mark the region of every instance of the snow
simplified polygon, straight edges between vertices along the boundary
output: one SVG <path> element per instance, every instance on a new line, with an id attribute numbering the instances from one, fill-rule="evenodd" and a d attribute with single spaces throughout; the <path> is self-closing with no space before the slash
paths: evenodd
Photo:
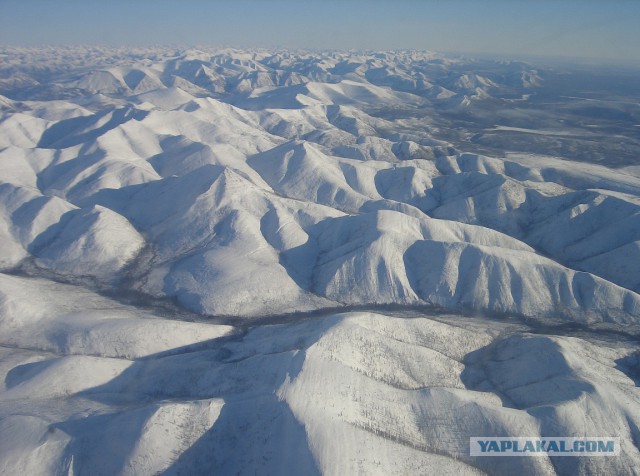
<path id="1" fill-rule="evenodd" d="M 581 337 L 540 335 L 525 325 L 458 316 L 400 317 L 364 312 L 351 312 L 278 325 L 258 326 L 232 340 L 214 336 L 205 346 L 155 353 L 143 359 L 97 357 L 84 354 L 89 349 L 75 348 L 76 355 L 57 356 L 35 350 L 21 351 L 26 363 L 16 365 L 5 378 L 8 388 L 2 395 L 2 438 L 11 433 L 16 444 L 2 446 L 3 468 L 30 468 L 35 441 L 48 442 L 38 450 L 41 471 L 71 464 L 76 472 L 93 466 L 100 473 L 151 474 L 158 471 L 204 473 L 213 467 L 249 471 L 265 469 L 280 475 L 292 468 L 303 473 L 335 474 L 362 470 L 367 473 L 414 472 L 435 467 L 447 474 L 505 473 L 516 470 L 528 474 L 551 472 L 558 463 L 547 458 L 472 458 L 468 456 L 468 434 L 616 434 L 630 441 L 639 415 L 632 410 L 640 403 L 634 384 L 617 363 L 633 352 L 634 344 L 624 339 L 605 343 L 592 333 Z M 624 446 L 621 458 L 569 459 L 563 471 L 624 471 L 640 462 L 640 454 L 634 446 Z M 68 286 L 49 287 L 50 299 L 68 302 Z M 121 308 L 121 319 L 129 321 L 134 308 Z M 23 399 L 28 398 L 30 410 L 25 413 Z M 476 324 L 467 329 L 470 318 Z"/>
<path id="2" fill-rule="evenodd" d="M 473 63 L 420 52 L 323 52 L 248 50 L 11 49 L 2 47 L 17 79 L 0 83 L 0 332 L 0 474 L 19 474 L 287 474 L 475 474 L 630 474 L 640 464 L 637 336 L 640 325 L 640 180 L 633 168 L 617 169 L 537 155 L 508 153 L 502 158 L 463 152 L 434 134 L 442 124 L 412 117 L 430 110 L 473 107 L 474 102 L 498 100 L 500 92 L 542 87 L 538 71 L 514 62 L 507 74 L 475 73 Z M 469 436 L 619 436 L 624 442 L 620 458 L 470 458 Z M 552 135 L 559 132 L 497 125 L 496 130 Z M 47 63 L 47 82 L 25 65 Z"/>
<path id="3" fill-rule="evenodd" d="M 494 128 L 488 130 L 491 131 L 498 131 L 517 132 L 530 134 L 547 135 L 567 136 L 574 135 L 574 132 L 566 131 L 541 130 L 522 128 L 506 126 L 498 125 Z"/>
<path id="4" fill-rule="evenodd" d="M 42 238 L 44 243 L 36 245 L 35 255 L 38 266 L 56 271 L 62 274 L 69 274 L 79 276 L 91 276 L 107 280 L 121 269 L 138 254 L 144 245 L 144 239 L 125 218 L 106 208 L 97 206 L 91 209 L 71 212 L 72 216 L 67 215 L 60 227 L 51 227 L 47 229 L 47 236 Z"/>

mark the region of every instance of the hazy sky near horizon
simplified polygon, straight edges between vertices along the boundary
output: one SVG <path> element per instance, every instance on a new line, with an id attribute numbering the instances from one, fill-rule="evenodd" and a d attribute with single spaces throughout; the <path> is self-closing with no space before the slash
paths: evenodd
<path id="1" fill-rule="evenodd" d="M 394 0 L 208 0 L 0 0 L 0 45 L 80 44 L 141 45 L 161 44 L 254 47 L 275 47 L 349 49 L 428 49 L 447 52 L 492 53 L 509 56 L 550 55 L 640 62 L 640 0 Z"/>

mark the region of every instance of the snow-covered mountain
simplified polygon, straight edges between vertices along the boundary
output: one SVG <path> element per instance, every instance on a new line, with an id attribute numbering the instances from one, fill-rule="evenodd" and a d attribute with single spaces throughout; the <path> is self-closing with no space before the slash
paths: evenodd
<path id="1" fill-rule="evenodd" d="M 446 139 L 447 115 L 507 104 L 544 86 L 544 71 L 522 63 L 498 63 L 479 72 L 477 62 L 421 52 L 306 52 L 302 51 L 43 49 L 2 48 L 0 81 L 0 346 L 4 388 L 0 396 L 0 466 L 5 474 L 207 474 L 211 473 L 334 474 L 479 473 L 569 474 L 582 473 L 632 474 L 640 461 L 637 339 L 640 321 L 640 178 L 627 171 L 539 155 L 507 153 L 498 158 L 468 151 Z M 623 454 L 617 458 L 471 458 L 467 451 L 470 436 L 597 436 L 620 436 Z"/>

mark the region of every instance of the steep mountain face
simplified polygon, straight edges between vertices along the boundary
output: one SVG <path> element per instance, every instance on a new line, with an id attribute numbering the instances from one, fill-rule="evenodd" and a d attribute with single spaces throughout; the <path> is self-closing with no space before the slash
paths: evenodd
<path id="1" fill-rule="evenodd" d="M 225 472 L 285 474 L 281 461 L 291 461 L 303 473 L 331 474 L 417 472 L 434 464 L 450 473 L 561 473 L 598 471 L 623 474 L 640 461 L 637 374 L 633 335 L 640 327 L 640 178 L 626 171 L 537 155 L 506 154 L 502 158 L 467 152 L 445 140 L 438 114 L 458 114 L 463 108 L 496 107 L 544 87 L 544 72 L 522 63 L 500 63 L 476 73 L 477 63 L 420 52 L 370 53 L 258 51 L 131 51 L 27 50 L 5 48 L 0 85 L 0 321 L 4 386 L 0 438 L 19 430 L 11 446 L 0 451 L 5 473 L 82 474 L 99 467 L 103 474 L 207 473 L 213 466 Z M 467 455 L 469 436 L 590 436 L 601 433 L 626 439 L 621 459 L 568 458 L 566 463 L 547 458 L 475 460 Z M 33 394 L 38 412 L 24 414 L 21 399 Z M 619 333 L 619 343 L 598 335 L 594 328 Z M 284 324 L 244 329 L 266 318 Z M 106 445 L 113 457 L 101 457 L 95 449 Z M 131 450 L 110 442 L 117 433 Z M 488 319 L 463 318 L 455 313 L 481 314 Z M 23 66 L 46 61 L 47 71 Z M 303 319 L 307 311 L 322 312 L 322 317 Z M 379 312 L 349 312 L 366 305 Z"/>

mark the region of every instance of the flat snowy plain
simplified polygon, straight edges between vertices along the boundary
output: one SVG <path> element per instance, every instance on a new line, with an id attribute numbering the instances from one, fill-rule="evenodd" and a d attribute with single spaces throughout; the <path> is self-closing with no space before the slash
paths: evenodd
<path id="1" fill-rule="evenodd" d="M 0 58 L 0 473 L 9 475 L 296 474 L 638 474 L 640 466 L 640 177 L 629 154 L 640 146 L 640 109 L 630 90 L 590 99 L 588 81 L 572 95 L 560 87 L 557 71 L 521 63 L 451 58 L 428 52 L 338 52 L 2 47 Z M 615 457 L 469 457 L 470 436 L 620 437 L 622 453 Z"/>

